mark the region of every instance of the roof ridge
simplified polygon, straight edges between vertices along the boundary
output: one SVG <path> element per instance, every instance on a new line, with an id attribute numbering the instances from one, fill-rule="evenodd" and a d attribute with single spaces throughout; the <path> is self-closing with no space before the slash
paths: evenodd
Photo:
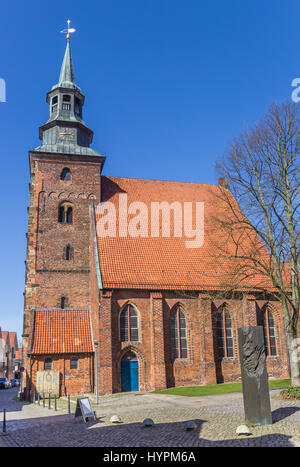
<path id="1" fill-rule="evenodd" d="M 87 308 L 83 308 L 77 307 L 79 308 L 63 308 L 65 309 L 59 308 L 40 308 L 42 309 L 36 308 L 34 310 L 35 312 L 39 312 L 54 311 L 66 312 L 67 311 L 88 311 L 91 309 Z"/>
<path id="2" fill-rule="evenodd" d="M 191 184 L 196 185 L 207 186 L 218 187 L 218 185 L 216 184 L 209 184 L 205 183 L 193 182 L 175 180 L 171 180 L 151 179 L 147 179 L 131 177 L 124 177 L 105 175 L 101 175 L 102 178 L 105 177 L 109 179 L 116 179 L 129 180 L 144 181 L 159 182 L 176 183 Z"/>

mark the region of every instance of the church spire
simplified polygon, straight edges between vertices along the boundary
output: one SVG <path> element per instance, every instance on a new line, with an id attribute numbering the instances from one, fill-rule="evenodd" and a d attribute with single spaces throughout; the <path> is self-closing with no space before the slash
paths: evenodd
<path id="1" fill-rule="evenodd" d="M 67 43 L 58 81 L 47 94 L 47 102 L 49 105 L 49 118 L 45 124 L 40 127 L 39 136 L 42 141 L 42 145 L 35 149 L 35 151 L 65 154 L 96 155 L 100 155 L 90 147 L 93 137 L 93 131 L 88 128 L 85 124 L 82 117 L 82 108 L 84 104 L 84 96 L 75 82 L 74 73 L 69 41 L 70 41 L 70 34 L 76 30 L 70 27 L 70 20 L 68 20 L 68 28 L 60 32 L 66 33 Z"/>
<path id="2" fill-rule="evenodd" d="M 58 84 L 52 87 L 52 90 L 58 87 L 69 89 L 75 89 L 79 91 L 81 90 L 75 83 L 74 71 L 71 53 L 70 46 L 70 34 L 76 30 L 74 28 L 70 28 L 70 20 L 68 20 L 68 28 L 60 32 L 66 33 L 67 43 L 65 52 L 61 68 Z"/>
<path id="3" fill-rule="evenodd" d="M 73 88 L 75 84 L 74 72 L 71 54 L 69 42 L 69 40 L 67 40 L 67 44 L 63 61 L 60 73 L 59 79 L 59 83 L 58 83 L 60 87 L 69 87 Z"/>

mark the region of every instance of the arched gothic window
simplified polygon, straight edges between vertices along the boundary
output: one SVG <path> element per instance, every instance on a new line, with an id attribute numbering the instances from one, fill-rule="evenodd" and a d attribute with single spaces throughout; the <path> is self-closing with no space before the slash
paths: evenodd
<path id="1" fill-rule="evenodd" d="M 70 180 L 71 176 L 70 178 L 70 169 L 68 168 L 63 168 L 62 172 L 61 173 L 61 180 L 66 181 Z"/>
<path id="2" fill-rule="evenodd" d="M 270 309 L 266 308 L 263 313 L 263 326 L 264 336 L 266 355 L 275 355 L 277 354 L 276 350 L 275 329 L 274 318 L 272 313 Z"/>
<path id="3" fill-rule="evenodd" d="M 218 351 L 218 355 L 220 359 L 227 357 L 233 357 L 233 342 L 232 331 L 231 318 L 229 312 L 224 305 L 221 310 L 217 314 L 217 333 Z"/>
<path id="4" fill-rule="evenodd" d="M 72 206 L 68 203 L 62 203 L 59 207 L 59 214 L 58 219 L 60 223 L 64 223 L 71 224 L 73 223 L 73 210 Z"/>
<path id="5" fill-rule="evenodd" d="M 171 314 L 171 339 L 172 355 L 173 359 L 178 358 L 188 358 L 187 345 L 187 338 L 186 321 L 185 316 L 180 306 L 178 306 Z"/>
<path id="6" fill-rule="evenodd" d="M 134 307 L 129 303 L 122 311 L 120 315 L 120 338 L 121 342 L 134 341 L 138 341 L 139 339 L 138 319 L 138 315 Z"/>

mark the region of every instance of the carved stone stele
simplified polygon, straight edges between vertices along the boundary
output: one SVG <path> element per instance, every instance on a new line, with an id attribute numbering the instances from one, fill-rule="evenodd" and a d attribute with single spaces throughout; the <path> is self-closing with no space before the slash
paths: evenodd
<path id="1" fill-rule="evenodd" d="M 272 424 L 270 401 L 268 382 L 268 377 L 266 367 L 266 358 L 263 331 L 262 326 L 255 326 L 251 327 L 238 328 L 239 346 L 243 392 L 245 415 L 245 422 L 250 424 L 267 425 Z"/>
<path id="2" fill-rule="evenodd" d="M 37 378 L 36 391 L 41 394 L 41 398 L 44 392 L 45 394 L 45 398 L 49 397 L 49 392 L 53 398 L 55 394 L 58 398 L 59 396 L 59 386 L 60 372 L 58 371 L 50 370 L 48 371 L 38 371 L 37 374 Z"/>

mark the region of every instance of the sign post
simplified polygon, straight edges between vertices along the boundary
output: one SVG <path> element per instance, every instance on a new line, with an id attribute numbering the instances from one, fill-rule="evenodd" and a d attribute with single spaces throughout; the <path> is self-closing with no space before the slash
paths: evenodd
<path id="1" fill-rule="evenodd" d="M 85 423 L 87 422 L 89 418 L 93 418 L 96 422 L 96 415 L 94 411 L 93 412 L 89 398 L 90 397 L 84 397 L 80 398 L 77 398 L 77 401 L 75 414 L 75 418 L 82 416 L 83 419 Z"/>
<path id="2" fill-rule="evenodd" d="M 94 341 L 95 351 L 95 377 L 96 395 L 96 405 L 98 406 L 98 371 L 98 342 L 96 341 Z"/>

